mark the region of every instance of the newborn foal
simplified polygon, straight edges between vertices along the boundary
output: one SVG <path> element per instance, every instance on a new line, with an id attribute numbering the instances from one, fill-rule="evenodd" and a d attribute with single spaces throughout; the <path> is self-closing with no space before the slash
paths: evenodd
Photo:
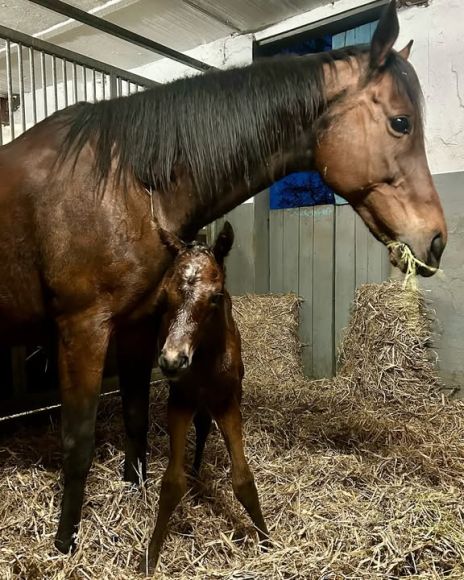
<path id="1" fill-rule="evenodd" d="M 198 473 L 205 444 L 213 417 L 221 430 L 232 463 L 232 484 L 235 495 L 248 512 L 257 529 L 260 541 L 267 542 L 268 532 L 263 518 L 253 477 L 244 454 L 242 435 L 241 403 L 243 370 L 240 335 L 232 316 L 231 298 L 224 287 L 224 259 L 231 249 L 234 236 L 231 225 L 227 221 L 212 248 L 196 242 L 186 245 L 165 230 L 159 230 L 162 241 L 175 256 L 175 260 L 163 279 L 160 289 L 159 302 L 161 317 L 160 345 L 163 345 L 159 359 L 159 365 L 170 386 L 168 406 L 168 428 L 170 439 L 170 460 L 162 481 L 159 502 L 159 513 L 146 557 L 141 566 L 143 572 L 153 572 L 157 563 L 170 516 L 186 491 L 187 485 L 184 469 L 184 460 L 187 432 L 193 419 L 196 430 L 196 446 L 193 472 Z"/>

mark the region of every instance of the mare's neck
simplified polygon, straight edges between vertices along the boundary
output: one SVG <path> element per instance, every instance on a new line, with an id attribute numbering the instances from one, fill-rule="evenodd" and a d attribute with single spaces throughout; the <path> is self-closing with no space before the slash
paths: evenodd
<path id="1" fill-rule="evenodd" d="M 313 169 L 313 147 L 322 117 L 327 114 L 332 101 L 344 93 L 357 87 L 362 73 L 362 65 L 354 58 L 350 60 L 334 61 L 333 66 L 324 65 L 324 85 L 326 105 L 312 119 L 306 118 L 304 110 L 300 110 L 299 118 L 303 120 L 292 138 L 287 142 L 283 143 L 268 155 L 264 162 L 252 164 L 244 157 L 242 170 L 238 170 L 219 186 L 214 186 L 209 194 L 199 196 L 190 177 L 186 171 L 179 170 L 174 181 L 169 188 L 158 192 L 154 199 L 156 212 L 162 226 L 179 234 L 186 239 L 193 238 L 200 228 L 210 223 L 268 187 L 277 180 L 293 172 Z M 276 111 L 275 119 L 282 124 L 273 130 L 285 134 L 285 125 L 289 121 L 281 111 Z M 305 107 L 305 101 L 301 98 L 301 108 Z"/>

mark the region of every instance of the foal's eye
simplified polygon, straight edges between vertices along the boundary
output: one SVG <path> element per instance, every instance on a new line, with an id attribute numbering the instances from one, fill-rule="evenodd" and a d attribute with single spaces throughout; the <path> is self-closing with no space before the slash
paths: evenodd
<path id="1" fill-rule="evenodd" d="M 213 294 L 215 295 L 211 296 L 210 301 L 211 305 L 216 306 L 219 304 L 222 296 L 223 295 L 219 293 L 217 294 Z"/>
<path id="2" fill-rule="evenodd" d="M 411 125 L 410 120 L 407 116 L 399 116 L 390 118 L 390 123 L 391 127 L 396 133 L 403 134 L 409 134 L 411 129 Z"/>

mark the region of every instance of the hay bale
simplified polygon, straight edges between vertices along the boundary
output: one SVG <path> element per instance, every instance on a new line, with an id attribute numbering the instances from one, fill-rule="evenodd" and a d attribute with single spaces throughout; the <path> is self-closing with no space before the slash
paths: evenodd
<path id="1" fill-rule="evenodd" d="M 436 359 L 430 349 L 433 332 L 431 315 L 421 291 L 414 287 L 404 287 L 403 282 L 396 281 L 380 284 L 367 284 L 360 287 L 356 292 L 349 325 L 344 334 L 339 354 L 339 376 L 350 380 L 353 387 L 364 397 L 377 399 L 381 402 L 393 401 L 411 406 L 413 398 L 423 400 L 438 395 L 441 386 L 436 369 Z"/>
<path id="2" fill-rule="evenodd" d="M 246 295 L 233 298 L 233 313 L 241 334 L 242 342 L 242 352 L 247 380 L 251 382 L 289 382 L 303 378 L 303 371 L 301 361 L 301 347 L 298 336 L 298 312 L 300 301 L 295 294 L 268 294 L 266 295 Z"/>
<path id="3" fill-rule="evenodd" d="M 379 313 L 393 292 L 395 305 L 401 296 L 393 286 L 384 285 L 360 289 L 343 350 L 343 374 L 332 380 L 308 381 L 299 378 L 301 367 L 294 344 L 287 353 L 286 339 L 295 336 L 297 316 L 294 297 L 273 298 L 275 308 L 288 313 L 288 317 L 269 321 L 270 307 L 264 307 L 261 296 L 247 331 L 241 322 L 250 377 L 245 384 L 243 409 L 247 454 L 251 464 L 274 545 L 268 553 L 259 553 L 255 532 L 231 492 L 229 462 L 220 436 L 213 432 L 206 448 L 202 490 L 189 494 L 173 517 L 157 577 L 179 580 L 336 580 L 344 578 L 378 580 L 408 577 L 425 579 L 464 578 L 464 403 L 438 399 L 433 388 L 423 388 L 422 379 L 436 380 L 427 374 L 422 349 L 427 350 L 427 331 L 408 330 L 409 318 L 393 307 Z M 97 457 L 90 474 L 78 549 L 74 557 L 59 556 L 52 546 L 58 513 L 60 480 L 57 425 L 46 425 L 0 440 L 0 579 L 49 580 L 103 578 L 109 580 L 140 579 L 135 570 L 153 525 L 161 476 L 166 465 L 168 449 L 164 412 L 167 388 L 158 384 L 151 396 L 149 482 L 142 492 L 132 490 L 120 481 L 123 456 L 123 432 L 119 399 L 104 400 L 99 416 L 97 438 Z M 267 350 L 265 363 L 253 354 L 265 333 L 274 335 L 281 345 Z M 289 364 L 295 367 L 288 383 L 277 374 Z M 252 296 L 239 299 L 239 306 L 254 309 Z M 393 360 L 400 390 L 388 375 Z M 400 341 L 401 355 L 389 344 Z M 357 370 L 358 364 L 370 372 L 367 376 Z M 284 362 L 275 361 L 282 348 Z M 390 343 L 384 347 L 378 335 Z M 279 329 L 285 319 L 288 329 Z M 266 364 L 275 365 L 269 374 Z M 187 458 L 193 457 L 190 443 Z"/>

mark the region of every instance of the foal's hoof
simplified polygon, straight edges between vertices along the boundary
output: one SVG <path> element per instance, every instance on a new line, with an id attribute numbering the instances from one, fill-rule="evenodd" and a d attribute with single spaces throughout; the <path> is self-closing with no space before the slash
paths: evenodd
<path id="1" fill-rule="evenodd" d="M 55 546 L 61 553 L 66 554 L 73 553 L 76 548 L 75 539 L 73 535 L 69 536 L 63 537 L 57 534 L 54 542 Z"/>

